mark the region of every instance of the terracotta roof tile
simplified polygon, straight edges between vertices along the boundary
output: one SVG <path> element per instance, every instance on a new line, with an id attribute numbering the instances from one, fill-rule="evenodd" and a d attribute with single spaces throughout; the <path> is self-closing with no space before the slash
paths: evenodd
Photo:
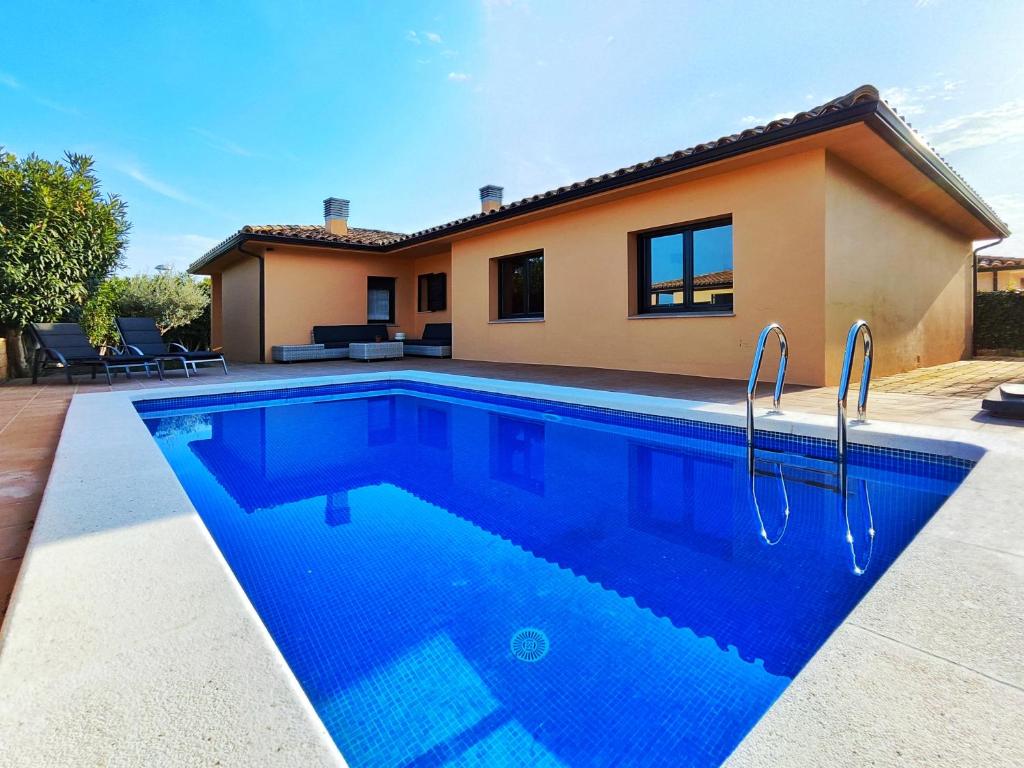
<path id="1" fill-rule="evenodd" d="M 998 269 L 1003 268 L 1016 269 L 1014 268 L 1024 269 L 1024 258 L 1020 257 L 1001 257 L 989 256 L 991 257 L 980 256 L 978 259 L 978 265 L 979 269 Z"/>
<path id="2" fill-rule="evenodd" d="M 726 287 L 731 285 L 733 280 L 733 270 L 728 269 L 696 275 L 694 279 L 694 286 L 703 288 L 718 287 Z M 685 286 L 685 278 L 678 278 L 652 284 L 651 289 L 656 292 L 670 290 L 682 290 Z"/>
<path id="3" fill-rule="evenodd" d="M 362 245 L 384 245 L 405 238 L 404 234 L 393 232 L 373 229 L 351 228 L 344 234 L 332 234 L 322 225 L 246 225 L 239 231 L 247 233 L 306 239 L 324 242 L 343 243 Z"/>

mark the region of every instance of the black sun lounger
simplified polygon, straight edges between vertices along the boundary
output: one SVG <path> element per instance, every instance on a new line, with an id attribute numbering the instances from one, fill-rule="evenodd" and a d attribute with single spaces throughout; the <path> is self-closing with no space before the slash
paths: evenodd
<path id="1" fill-rule="evenodd" d="M 119 317 L 115 321 L 126 349 L 139 355 L 148 355 L 161 360 L 175 360 L 181 362 L 187 378 L 189 377 L 189 366 L 196 373 L 198 363 L 220 363 L 223 367 L 224 373 L 228 374 L 228 368 L 223 354 L 210 351 L 189 351 L 183 345 L 175 343 L 166 344 L 163 340 L 154 320 L 150 318 L 129 318 Z"/>
<path id="2" fill-rule="evenodd" d="M 76 323 L 31 323 L 29 327 L 38 345 L 33 357 L 32 372 L 32 383 L 37 383 L 40 374 L 47 368 L 63 368 L 69 384 L 73 382 L 72 375 L 74 367 L 91 369 L 92 378 L 96 377 L 97 370 L 102 369 L 106 376 L 108 384 L 112 384 L 111 371 L 123 370 L 127 378 L 132 368 L 143 368 L 148 378 L 151 366 L 155 367 L 159 377 L 163 379 L 161 363 L 156 358 L 141 354 L 112 354 L 100 355 L 90 343 L 82 328 Z"/>
<path id="3" fill-rule="evenodd" d="M 995 388 L 984 397 L 982 404 L 982 408 L 994 416 L 1024 419 L 1024 383 L 1005 383 Z"/>

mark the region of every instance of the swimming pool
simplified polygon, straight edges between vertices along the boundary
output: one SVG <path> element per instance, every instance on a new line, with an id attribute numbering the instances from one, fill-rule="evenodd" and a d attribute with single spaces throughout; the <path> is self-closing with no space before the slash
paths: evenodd
<path id="1" fill-rule="evenodd" d="M 752 482 L 741 429 L 408 382 L 383 382 L 140 402 L 136 405 L 248 596 L 343 754 L 352 765 L 713 765 L 722 761 L 967 473 L 969 461 L 854 446 L 845 480 L 836 472 L 828 441 L 758 434 L 760 451 Z"/>

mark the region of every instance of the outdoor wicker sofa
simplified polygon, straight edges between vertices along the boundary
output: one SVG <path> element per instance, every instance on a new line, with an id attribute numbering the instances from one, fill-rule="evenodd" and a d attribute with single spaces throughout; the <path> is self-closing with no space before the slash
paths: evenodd
<path id="1" fill-rule="evenodd" d="M 452 357 L 452 323 L 429 323 L 425 325 L 421 339 L 407 339 L 403 341 L 405 355 L 435 357 Z"/>

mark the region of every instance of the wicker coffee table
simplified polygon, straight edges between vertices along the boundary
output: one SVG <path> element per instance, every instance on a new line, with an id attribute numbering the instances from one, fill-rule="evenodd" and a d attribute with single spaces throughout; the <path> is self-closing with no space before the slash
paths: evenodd
<path id="1" fill-rule="evenodd" d="M 400 359 L 404 357 L 404 344 L 399 341 L 389 341 L 387 342 L 353 343 L 349 344 L 349 355 L 350 359 L 363 361 Z"/>

